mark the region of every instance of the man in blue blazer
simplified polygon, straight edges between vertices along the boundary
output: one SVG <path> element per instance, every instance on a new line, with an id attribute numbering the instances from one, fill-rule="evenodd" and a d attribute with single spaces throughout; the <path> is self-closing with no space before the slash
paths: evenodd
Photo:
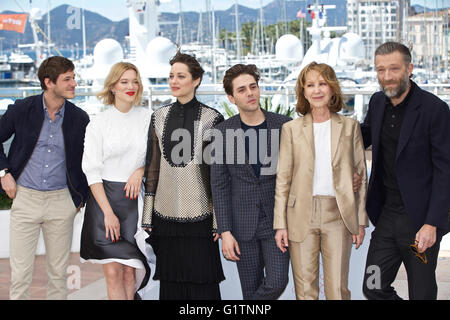
<path id="1" fill-rule="evenodd" d="M 223 81 L 225 90 L 230 101 L 237 106 L 240 113 L 214 127 L 220 131 L 222 139 L 215 139 L 215 161 L 211 166 L 211 180 L 213 203 L 217 221 L 218 231 L 222 238 L 222 251 L 226 259 L 236 261 L 244 300 L 277 299 L 283 292 L 288 282 L 289 252 L 282 253 L 277 247 L 274 237 L 273 218 L 276 172 L 276 166 L 278 159 L 279 142 L 282 125 L 292 118 L 263 110 L 259 107 L 260 92 L 258 84 L 259 73 L 255 65 L 246 65 L 238 64 L 227 70 Z"/>
<path id="2" fill-rule="evenodd" d="M 413 68 L 409 49 L 400 43 L 388 42 L 378 47 L 375 53 L 375 65 L 379 83 L 383 91 L 374 94 L 369 103 L 369 108 L 362 129 L 365 147 L 372 146 L 372 168 L 369 182 L 366 207 L 370 220 L 376 226 L 371 239 L 367 259 L 363 290 L 368 299 L 400 299 L 391 285 L 395 278 L 402 262 L 405 266 L 408 276 L 409 299 L 437 299 L 437 287 L 435 272 L 441 239 L 449 230 L 450 184 L 450 112 L 447 104 L 432 94 L 419 88 L 410 78 Z"/>
<path id="3" fill-rule="evenodd" d="M 0 169 L 1 187 L 13 201 L 10 216 L 10 255 L 11 277 L 10 299 L 28 299 L 33 270 L 36 248 L 41 228 L 43 233 L 46 248 L 48 284 L 47 299 L 65 299 L 67 295 L 66 276 L 73 233 L 73 219 L 85 202 L 88 188 L 86 180 L 81 167 L 85 130 L 89 120 L 88 114 L 67 100 L 75 97 L 76 82 L 73 62 L 63 57 L 50 57 L 42 62 L 37 73 L 43 90 L 42 94 L 19 100 L 9 107 L 0 120 Z M 3 143 L 14 135 L 8 155 L 4 154 Z"/>

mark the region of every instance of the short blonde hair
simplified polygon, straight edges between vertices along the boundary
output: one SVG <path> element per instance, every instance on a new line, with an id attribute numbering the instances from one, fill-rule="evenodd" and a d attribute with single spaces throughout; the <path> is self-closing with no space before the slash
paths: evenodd
<path id="1" fill-rule="evenodd" d="M 137 76 L 137 80 L 139 84 L 139 88 L 135 96 L 134 105 L 138 105 L 141 101 L 142 96 L 143 92 L 143 87 L 139 72 L 137 68 L 134 64 L 126 62 L 118 62 L 112 66 L 110 71 L 104 82 L 104 86 L 102 90 L 97 94 L 97 98 L 102 101 L 103 104 L 108 105 L 113 105 L 115 102 L 115 97 L 112 90 L 115 85 L 120 79 L 122 77 L 123 73 L 129 70 L 134 70 Z"/>
<path id="2" fill-rule="evenodd" d="M 336 75 L 332 67 L 326 64 L 322 63 L 311 62 L 302 70 L 297 80 L 295 89 L 297 97 L 296 112 L 305 115 L 311 111 L 310 105 L 308 101 L 304 95 L 304 90 L 306 79 L 307 73 L 311 71 L 315 71 L 319 73 L 324 79 L 330 87 L 332 89 L 333 95 L 331 99 L 330 104 L 328 107 L 330 111 L 336 113 L 345 108 L 345 105 L 340 86 Z"/>

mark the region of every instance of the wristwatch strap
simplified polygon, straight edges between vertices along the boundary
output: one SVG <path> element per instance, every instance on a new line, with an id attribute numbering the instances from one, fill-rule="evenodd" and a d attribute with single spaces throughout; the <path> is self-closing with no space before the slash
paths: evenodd
<path id="1" fill-rule="evenodd" d="M 3 169 L 5 170 L 0 170 L 0 177 L 2 177 L 6 176 L 6 174 L 10 173 L 10 170 L 8 169 Z"/>

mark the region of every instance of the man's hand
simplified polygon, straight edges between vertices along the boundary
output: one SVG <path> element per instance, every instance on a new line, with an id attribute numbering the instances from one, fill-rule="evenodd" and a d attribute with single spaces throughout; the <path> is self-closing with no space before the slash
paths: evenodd
<path id="1" fill-rule="evenodd" d="M 288 244 L 288 236 L 287 229 L 278 229 L 276 232 L 275 238 L 277 246 L 284 254 L 287 250 Z"/>
<path id="2" fill-rule="evenodd" d="M 353 244 L 357 245 L 355 247 L 357 250 L 363 242 L 365 235 L 365 227 L 363 226 L 359 226 L 359 234 L 357 235 L 352 235 Z"/>
<path id="3" fill-rule="evenodd" d="M 224 256 L 227 260 L 236 261 L 240 260 L 238 256 L 236 256 L 241 254 L 239 248 L 238 243 L 229 230 L 221 234 L 222 240 L 222 252 Z"/>
<path id="4" fill-rule="evenodd" d="M 435 244 L 436 240 L 436 228 L 437 227 L 426 224 L 424 224 L 421 229 L 417 232 L 415 239 L 416 242 L 418 247 L 419 253 L 422 253 Z"/>
<path id="5" fill-rule="evenodd" d="M 354 193 L 358 192 L 362 184 L 362 180 L 360 175 L 359 174 L 355 172 L 353 176 L 353 191 Z"/>
<path id="6" fill-rule="evenodd" d="M 1 185 L 3 189 L 6 193 L 10 199 L 14 199 L 16 195 L 16 191 L 17 187 L 15 180 L 11 174 L 9 173 L 2 177 L 1 180 Z"/>

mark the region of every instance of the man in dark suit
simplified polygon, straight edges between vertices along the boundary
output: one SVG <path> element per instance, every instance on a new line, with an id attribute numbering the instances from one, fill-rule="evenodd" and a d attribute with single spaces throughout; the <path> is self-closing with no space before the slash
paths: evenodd
<path id="1" fill-rule="evenodd" d="M 40 64 L 38 75 L 44 93 L 16 101 L 0 119 L 0 169 L 1 187 L 13 201 L 10 216 L 10 252 L 11 280 L 10 299 L 29 299 L 29 286 L 32 280 L 35 252 L 41 229 L 43 233 L 46 250 L 48 284 L 47 299 L 65 299 L 67 295 L 66 280 L 73 230 L 73 222 L 75 215 L 85 203 L 88 187 L 81 167 L 85 130 L 89 120 L 88 114 L 67 100 L 75 97 L 76 82 L 73 62 L 63 57 L 50 57 Z M 8 155 L 4 154 L 3 143 L 14 135 Z"/>
<path id="2" fill-rule="evenodd" d="M 450 184 L 450 112 L 447 104 L 432 94 L 419 88 L 410 78 L 413 68 L 409 49 L 400 43 L 388 42 L 378 47 L 375 53 L 375 65 L 379 83 L 383 91 L 374 94 L 369 103 L 369 107 L 362 129 L 365 147 L 372 145 L 372 169 L 369 183 L 366 208 L 371 222 L 375 225 L 367 257 L 363 291 L 368 299 L 400 299 L 391 285 L 395 278 L 402 262 L 405 266 L 408 276 L 409 299 L 437 299 L 437 287 L 435 272 L 441 239 L 449 230 Z"/>
<path id="3" fill-rule="evenodd" d="M 288 252 L 283 253 L 278 249 L 274 238 L 273 217 L 276 171 L 276 165 L 278 160 L 279 142 L 282 125 L 292 118 L 263 110 L 259 105 L 260 92 L 258 84 L 259 73 L 255 65 L 246 65 L 238 64 L 227 70 L 223 82 L 225 90 L 231 103 L 237 106 L 239 113 L 215 127 L 221 132 L 222 139 L 215 139 L 215 160 L 211 167 L 211 181 L 213 201 L 219 232 L 222 238 L 222 251 L 226 259 L 236 261 L 244 300 L 277 299 L 283 292 L 288 282 L 289 258 Z"/>

